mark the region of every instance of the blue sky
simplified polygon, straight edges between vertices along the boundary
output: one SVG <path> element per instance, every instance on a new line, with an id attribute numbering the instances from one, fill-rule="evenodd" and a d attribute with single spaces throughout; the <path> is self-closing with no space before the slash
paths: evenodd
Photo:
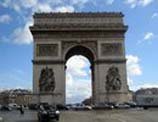
<path id="1" fill-rule="evenodd" d="M 158 0 L 0 0 L 0 89 L 17 88 L 32 88 L 32 65 L 31 61 L 33 57 L 32 54 L 32 44 L 33 40 L 28 28 L 29 26 L 33 24 L 32 16 L 34 12 L 98 12 L 107 11 L 111 12 L 116 11 L 121 11 L 125 15 L 124 20 L 125 24 L 129 25 L 129 28 L 125 36 L 126 51 L 127 63 L 128 80 L 130 89 L 135 90 L 144 87 L 158 87 L 158 53 L 157 55 L 158 49 Z M 86 87 L 90 85 L 90 79 L 89 70 L 85 67 L 89 67 L 88 61 L 81 56 L 77 58 L 79 58 L 82 63 L 83 61 L 85 65 L 77 68 L 82 72 L 87 72 L 86 76 L 82 78 L 87 83 L 84 83 L 83 88 L 78 88 L 78 91 L 85 89 L 85 94 L 80 95 L 81 97 L 89 95 L 90 89 Z M 74 75 L 68 71 L 68 79 L 73 81 L 70 82 L 74 82 Z M 72 91 L 69 83 L 67 92 Z M 75 93 L 79 95 L 79 92 Z M 75 57 L 73 60 L 78 57 Z"/>

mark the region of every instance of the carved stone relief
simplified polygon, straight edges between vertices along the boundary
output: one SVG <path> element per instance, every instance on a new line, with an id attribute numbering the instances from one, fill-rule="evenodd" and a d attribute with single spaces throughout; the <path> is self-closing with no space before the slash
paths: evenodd
<path id="1" fill-rule="evenodd" d="M 62 44 L 62 54 L 69 48 L 73 46 L 79 44 L 75 41 L 63 41 Z"/>
<path id="2" fill-rule="evenodd" d="M 118 56 L 123 55 L 122 44 L 120 43 L 105 43 L 101 44 L 101 55 L 104 56 Z"/>
<path id="3" fill-rule="evenodd" d="M 54 72 L 52 68 L 51 68 L 45 67 L 47 68 L 43 68 L 41 71 L 39 81 L 39 88 L 40 92 L 53 92 L 55 88 L 55 81 Z"/>
<path id="4" fill-rule="evenodd" d="M 36 55 L 39 56 L 58 56 L 58 44 L 37 44 L 36 49 Z"/>
<path id="5" fill-rule="evenodd" d="M 108 92 L 111 91 L 120 90 L 121 89 L 121 85 L 122 85 L 120 77 L 119 70 L 117 67 L 113 66 L 111 67 L 110 67 L 107 73 L 106 80 L 106 89 Z"/>
<path id="6" fill-rule="evenodd" d="M 57 38 L 61 39 L 62 38 L 64 39 L 69 38 L 67 39 L 72 38 L 79 38 L 80 40 L 81 36 L 83 38 L 113 38 L 114 36 L 112 35 L 115 35 L 115 39 L 116 38 L 122 38 L 124 37 L 122 33 L 120 32 L 115 33 L 117 32 L 109 32 L 111 33 L 105 32 L 96 32 L 98 31 L 94 32 L 87 32 L 89 33 L 85 32 L 80 31 L 82 32 L 77 32 L 73 31 L 75 32 L 68 32 L 70 33 L 66 32 L 50 32 L 43 34 L 42 33 L 34 35 L 34 37 L 38 39 L 40 38 L 40 39 L 44 38 L 44 39 L 48 37 L 51 38 Z"/>
<path id="7" fill-rule="evenodd" d="M 72 47 L 76 45 L 80 45 L 90 48 L 92 50 L 93 50 L 94 53 L 97 54 L 97 42 L 95 41 L 88 41 L 84 40 L 86 41 L 63 41 L 62 44 L 62 53 L 63 55 L 65 51 L 66 53 L 67 49 L 70 49 L 68 48 Z"/>

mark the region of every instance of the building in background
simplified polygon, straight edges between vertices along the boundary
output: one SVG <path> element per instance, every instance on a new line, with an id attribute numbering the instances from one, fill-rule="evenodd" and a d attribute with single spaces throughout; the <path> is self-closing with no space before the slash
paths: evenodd
<path id="1" fill-rule="evenodd" d="M 147 88 L 145 89 L 141 89 L 135 92 L 134 100 L 135 100 L 138 105 L 147 106 L 158 106 L 158 88 Z"/>
<path id="2" fill-rule="evenodd" d="M 22 89 L 12 89 L 10 90 L 5 90 L 1 92 L 0 93 L 0 104 L 4 105 L 8 105 L 10 103 L 15 103 L 19 105 L 26 105 L 30 104 L 30 103 L 32 99 L 32 92 L 28 90 Z"/>

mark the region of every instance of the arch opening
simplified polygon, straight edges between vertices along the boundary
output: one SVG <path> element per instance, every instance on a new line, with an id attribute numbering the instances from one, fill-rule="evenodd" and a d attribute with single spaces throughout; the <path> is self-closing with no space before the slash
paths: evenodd
<path id="1" fill-rule="evenodd" d="M 85 100 L 90 98 L 90 102 L 92 103 L 93 91 L 94 93 L 93 87 L 94 71 L 93 64 L 94 58 L 93 54 L 88 48 L 80 46 L 76 46 L 76 47 L 71 48 L 67 53 L 65 57 L 66 64 L 65 62 L 66 70 L 65 69 L 66 77 L 66 103 L 80 103 Z"/>

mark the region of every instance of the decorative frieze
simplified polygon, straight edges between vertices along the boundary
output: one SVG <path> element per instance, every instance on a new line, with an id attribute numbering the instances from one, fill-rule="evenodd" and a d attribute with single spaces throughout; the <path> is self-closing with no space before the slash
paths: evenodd
<path id="1" fill-rule="evenodd" d="M 69 23 L 70 25 L 70 23 L 75 24 L 84 23 L 89 24 L 89 23 L 93 24 L 100 23 L 98 24 L 102 23 L 106 24 L 113 23 L 118 23 L 122 24 L 123 23 L 122 19 L 123 15 L 122 13 L 103 12 L 105 13 L 39 13 L 41 14 L 37 13 L 34 16 L 34 21 L 35 25 L 49 24 L 50 25 L 65 24 Z"/>
<path id="2" fill-rule="evenodd" d="M 37 44 L 36 47 L 36 56 L 52 56 L 53 57 L 58 56 L 58 47 L 59 49 L 58 44 Z"/>
<path id="3" fill-rule="evenodd" d="M 123 53 L 122 44 L 120 43 L 102 43 L 101 46 L 101 56 L 119 56 L 123 55 Z"/>
<path id="4" fill-rule="evenodd" d="M 121 32 L 102 32 L 104 31 L 100 32 L 96 31 L 88 32 L 88 33 L 85 31 L 81 31 L 77 32 L 73 31 L 65 32 L 53 32 L 52 31 L 48 32 L 44 33 L 45 32 L 38 34 L 34 34 L 34 38 L 35 38 L 37 39 L 33 41 L 37 41 L 36 40 L 38 41 L 38 39 L 44 39 L 49 37 L 50 38 L 54 38 L 59 39 L 64 38 L 62 39 L 71 38 L 80 38 L 78 39 L 85 38 L 97 38 L 95 39 L 104 38 L 112 38 L 121 39 L 119 38 L 123 39 L 124 38 L 124 34 Z"/>
<path id="5" fill-rule="evenodd" d="M 82 40 L 80 41 L 62 41 L 62 54 L 64 54 L 64 52 L 68 52 L 66 51 L 72 47 L 79 45 L 86 47 L 87 47 L 92 50 L 95 54 L 96 56 L 97 52 L 97 42 L 95 41 Z"/>

